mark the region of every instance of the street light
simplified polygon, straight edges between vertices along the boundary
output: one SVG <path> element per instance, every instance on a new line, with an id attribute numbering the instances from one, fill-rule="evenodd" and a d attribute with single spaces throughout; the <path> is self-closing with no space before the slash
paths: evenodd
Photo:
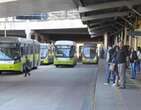
<path id="1" fill-rule="evenodd" d="M 7 27 L 6 28 L 7 18 L 5 18 L 4 29 L 4 37 L 7 37 L 7 31 L 6 29 Z"/>

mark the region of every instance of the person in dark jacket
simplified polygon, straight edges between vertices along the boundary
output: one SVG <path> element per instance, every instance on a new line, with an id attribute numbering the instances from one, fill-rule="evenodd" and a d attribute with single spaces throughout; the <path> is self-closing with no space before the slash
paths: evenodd
<path id="1" fill-rule="evenodd" d="M 115 84 L 114 82 L 113 86 L 119 86 L 119 79 L 120 79 L 118 71 L 118 62 L 117 55 L 119 48 L 120 47 L 116 46 L 114 48 L 114 53 L 112 58 L 112 62 L 114 66 L 113 74 L 115 75 Z"/>
<path id="2" fill-rule="evenodd" d="M 120 79 L 120 83 L 119 86 L 120 84 L 120 89 L 122 89 L 126 88 L 126 83 L 125 85 L 126 81 L 126 65 L 127 53 L 125 47 L 124 49 L 123 41 L 120 41 L 119 44 L 119 49 L 117 53 L 117 59 L 118 67 L 118 71 Z"/>
<path id="3" fill-rule="evenodd" d="M 136 71 L 137 61 L 138 59 L 136 51 L 135 52 L 134 48 L 131 48 L 131 51 L 129 59 L 130 59 L 131 71 L 131 79 L 136 79 Z"/>
<path id="4" fill-rule="evenodd" d="M 103 59 L 104 57 L 105 52 L 104 51 L 103 46 L 100 51 L 100 58 Z"/>
<path id="5" fill-rule="evenodd" d="M 110 70 L 110 66 L 112 63 L 112 56 L 114 52 L 114 50 L 110 45 L 107 52 L 107 56 L 106 61 L 107 61 L 106 68 L 106 83 L 104 83 L 104 85 L 108 85 L 109 84 L 111 79 L 111 74 L 112 76 L 112 82 L 115 83 L 115 76 L 116 75 L 112 74 L 111 68 Z"/>
<path id="6" fill-rule="evenodd" d="M 25 70 L 24 68 L 25 72 L 24 70 L 25 75 L 23 76 L 27 77 L 27 75 L 30 76 L 31 64 L 27 56 L 24 58 L 26 59 L 25 66 Z"/>

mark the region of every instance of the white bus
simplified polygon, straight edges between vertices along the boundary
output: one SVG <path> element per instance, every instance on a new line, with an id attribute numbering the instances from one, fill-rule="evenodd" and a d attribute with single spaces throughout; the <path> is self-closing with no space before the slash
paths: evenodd
<path id="1" fill-rule="evenodd" d="M 25 67 L 24 68 L 25 64 L 26 60 L 25 61 L 26 55 L 29 60 L 31 64 L 31 69 L 33 68 L 37 68 L 39 64 L 40 60 L 40 56 L 39 54 L 40 50 L 39 46 L 40 47 L 39 43 L 37 41 L 30 39 L 21 38 L 15 37 L 5 37 L 7 38 L 2 37 L 1 39 L 0 37 L 0 72 L 11 71 L 19 72 L 23 72 Z"/>
<path id="2" fill-rule="evenodd" d="M 52 46 L 48 43 L 40 43 L 40 54 L 41 64 L 52 64 L 53 62 L 53 47 L 50 47 Z"/>
<path id="3" fill-rule="evenodd" d="M 60 65 L 68 65 L 72 66 L 76 65 L 77 61 L 76 54 L 76 43 L 72 41 L 63 40 L 65 41 L 61 40 L 60 41 L 56 41 L 55 44 L 55 48 L 54 61 L 54 65 L 56 65 L 56 67 Z"/>
<path id="4" fill-rule="evenodd" d="M 92 42 L 85 42 L 83 47 L 82 50 L 82 63 L 85 64 L 91 63 L 92 64 L 98 64 L 98 55 L 97 48 L 97 44 Z"/>

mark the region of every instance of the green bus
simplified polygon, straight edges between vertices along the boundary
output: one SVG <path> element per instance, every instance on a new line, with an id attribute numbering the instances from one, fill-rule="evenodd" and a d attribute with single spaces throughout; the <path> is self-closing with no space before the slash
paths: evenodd
<path id="1" fill-rule="evenodd" d="M 61 41 L 56 41 L 55 44 L 54 60 L 54 65 L 56 65 L 56 67 L 60 66 L 61 65 L 68 65 L 73 66 L 77 64 L 76 51 L 76 43 L 72 41 L 64 40 L 59 40 Z"/>
<path id="2" fill-rule="evenodd" d="M 53 64 L 53 57 L 54 59 L 53 54 L 53 46 L 52 48 L 51 44 L 47 43 L 40 43 L 40 54 L 41 64 Z"/>
<path id="3" fill-rule="evenodd" d="M 83 47 L 82 50 L 82 63 L 85 64 L 98 64 L 98 57 L 97 48 L 97 44 L 92 42 L 85 42 Z"/>
<path id="4" fill-rule="evenodd" d="M 40 46 L 38 42 L 34 40 L 30 39 L 21 38 L 17 37 L 5 37 L 7 38 L 1 37 L 0 40 L 0 72 L 20 72 L 20 73 L 24 72 L 25 64 L 26 61 L 25 56 L 26 58 L 26 55 L 29 60 L 31 64 L 31 69 L 36 68 L 37 68 L 40 62 Z"/>

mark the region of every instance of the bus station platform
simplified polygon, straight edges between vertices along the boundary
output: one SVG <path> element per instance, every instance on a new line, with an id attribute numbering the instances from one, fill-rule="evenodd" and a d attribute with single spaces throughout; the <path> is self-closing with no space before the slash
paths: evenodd
<path id="1" fill-rule="evenodd" d="M 125 89 L 118 89 L 117 87 L 113 87 L 112 84 L 108 85 L 104 85 L 105 79 L 104 81 L 105 71 L 105 61 L 100 61 L 99 70 L 99 72 L 97 76 L 96 92 L 95 95 L 95 110 L 141 110 L 141 80 L 139 75 L 140 78 L 137 78 L 137 80 L 133 80 L 129 78 L 129 75 L 127 71 L 127 80 L 126 85 L 127 83 L 127 88 Z"/>

